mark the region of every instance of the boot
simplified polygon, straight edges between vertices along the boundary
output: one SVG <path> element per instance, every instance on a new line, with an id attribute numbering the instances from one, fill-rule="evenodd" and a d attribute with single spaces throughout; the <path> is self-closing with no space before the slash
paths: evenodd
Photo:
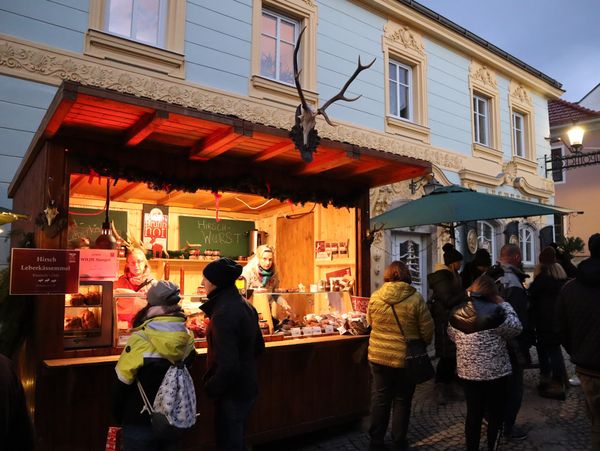
<path id="1" fill-rule="evenodd" d="M 540 396 L 551 399 L 562 400 L 563 402 L 566 398 L 566 394 L 565 389 L 562 383 L 556 381 L 552 381 L 544 388 L 539 390 Z"/>
<path id="2" fill-rule="evenodd" d="M 436 401 L 438 405 L 446 405 L 448 402 L 447 389 L 446 384 L 442 383 L 436 383 L 435 385 L 435 389 Z"/>

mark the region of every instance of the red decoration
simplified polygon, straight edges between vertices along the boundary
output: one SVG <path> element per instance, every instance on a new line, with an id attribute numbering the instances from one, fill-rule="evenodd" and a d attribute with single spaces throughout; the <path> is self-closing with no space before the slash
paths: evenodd
<path id="1" fill-rule="evenodd" d="M 294 212 L 294 204 L 292 200 L 290 199 L 289 198 L 286 202 L 289 204 L 291 209 L 292 213 Z"/>
<path id="2" fill-rule="evenodd" d="M 215 202 L 216 214 L 215 218 L 216 222 L 220 222 L 219 213 L 219 205 L 220 199 L 222 196 L 222 194 L 217 193 L 219 192 L 214 191 L 213 194 L 215 198 Z"/>
<path id="3" fill-rule="evenodd" d="M 88 179 L 88 183 L 91 184 L 93 183 L 94 178 L 98 177 L 98 184 L 101 184 L 101 177 L 99 173 L 98 173 L 93 169 L 91 169 L 89 175 Z"/>

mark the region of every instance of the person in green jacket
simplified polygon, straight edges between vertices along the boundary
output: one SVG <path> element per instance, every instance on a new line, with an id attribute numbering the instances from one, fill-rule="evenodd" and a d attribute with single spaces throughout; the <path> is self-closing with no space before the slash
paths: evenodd
<path id="1" fill-rule="evenodd" d="M 407 338 L 422 339 L 428 344 L 432 341 L 434 330 L 433 321 L 425 301 L 415 288 L 410 285 L 412 281 L 408 269 L 405 264 L 399 261 L 393 261 L 386 269 L 384 275 L 384 284 L 370 298 L 367 314 L 367 319 L 372 329 L 369 341 L 368 354 L 372 377 L 371 419 L 369 431 L 370 439 L 370 451 L 384 450 L 384 439 L 390 419 L 390 409 L 392 409 L 392 437 L 394 450 L 408 450 L 407 433 L 415 385 L 407 380 L 405 374 L 406 341 L 395 319 L 394 310 Z"/>

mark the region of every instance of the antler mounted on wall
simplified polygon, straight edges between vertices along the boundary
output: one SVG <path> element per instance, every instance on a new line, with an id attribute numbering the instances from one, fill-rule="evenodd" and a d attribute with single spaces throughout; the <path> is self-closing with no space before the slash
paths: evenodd
<path id="1" fill-rule="evenodd" d="M 302 37 L 306 28 L 303 28 L 298 37 L 294 51 L 294 59 L 293 64 L 295 85 L 299 95 L 301 103 L 296 109 L 295 124 L 290 132 L 290 136 L 305 162 L 311 162 L 320 140 L 317 130 L 315 129 L 317 116 L 321 114 L 329 125 L 334 126 L 327 115 L 326 110 L 331 104 L 339 100 L 350 102 L 358 100 L 362 95 L 353 98 L 349 98 L 344 95 L 350 85 L 362 71 L 371 67 L 374 63 L 376 59 L 366 66 L 361 64 L 360 55 L 358 58 L 358 67 L 339 92 L 320 107 L 315 110 L 309 105 L 305 98 L 300 81 L 300 76 L 301 70 L 298 69 L 298 54 Z"/>

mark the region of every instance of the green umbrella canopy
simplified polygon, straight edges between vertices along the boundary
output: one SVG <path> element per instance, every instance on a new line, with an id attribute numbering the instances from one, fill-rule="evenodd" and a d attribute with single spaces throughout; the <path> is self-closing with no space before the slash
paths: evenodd
<path id="1" fill-rule="evenodd" d="M 507 197 L 482 193 L 456 185 L 452 185 L 436 189 L 430 194 L 409 202 L 371 219 L 372 226 L 381 226 L 385 229 L 426 225 L 452 224 L 478 220 L 524 217 L 570 213 L 574 212 L 568 209 L 515 199 Z"/>
<path id="2" fill-rule="evenodd" d="M 15 213 L 3 207 L 0 207 L 0 225 L 4 225 L 15 221 L 21 219 L 27 219 L 28 217 L 27 215 Z"/>

